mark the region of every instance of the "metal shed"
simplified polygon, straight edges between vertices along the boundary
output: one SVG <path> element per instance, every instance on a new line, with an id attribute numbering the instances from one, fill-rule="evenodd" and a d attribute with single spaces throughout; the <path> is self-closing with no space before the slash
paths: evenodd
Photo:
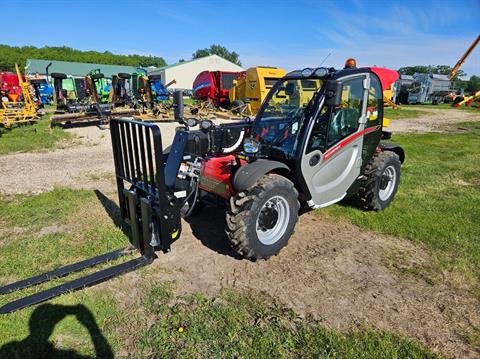
<path id="1" fill-rule="evenodd" d="M 111 65 L 88 63 L 71 62 L 50 60 L 27 59 L 27 74 L 32 76 L 37 74 L 41 76 L 45 76 L 47 66 L 51 63 L 50 67 L 48 69 L 48 73 L 58 72 L 73 76 L 74 77 L 83 77 L 92 70 L 99 69 L 106 77 L 111 78 L 113 74 L 124 73 L 128 73 L 130 74 L 136 72 L 143 71 L 143 69 L 131 66 Z"/>
<path id="2" fill-rule="evenodd" d="M 177 82 L 170 87 L 172 89 L 185 89 L 189 90 L 192 89 L 194 80 L 198 74 L 204 71 L 232 71 L 237 72 L 244 71 L 243 68 L 217 55 L 212 55 L 189 61 L 186 61 L 156 69 L 148 72 L 149 75 L 161 75 L 161 81 L 165 84 L 173 80 Z"/>

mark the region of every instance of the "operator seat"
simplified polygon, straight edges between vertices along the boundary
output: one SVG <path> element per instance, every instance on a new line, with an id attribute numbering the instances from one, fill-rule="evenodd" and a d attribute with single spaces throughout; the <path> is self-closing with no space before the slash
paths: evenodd
<path id="1" fill-rule="evenodd" d="M 340 140 L 353 133 L 358 129 L 358 123 L 360 115 L 359 109 L 355 108 L 344 108 L 339 110 L 335 113 L 334 117 L 331 122 L 329 129 L 328 138 L 328 147 L 336 143 Z"/>

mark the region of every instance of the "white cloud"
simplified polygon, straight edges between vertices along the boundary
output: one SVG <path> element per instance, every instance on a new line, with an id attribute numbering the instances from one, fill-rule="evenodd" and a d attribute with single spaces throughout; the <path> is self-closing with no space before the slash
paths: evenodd
<path id="1" fill-rule="evenodd" d="M 310 66 L 316 66 L 328 53 L 332 53 L 325 65 L 341 67 L 348 56 L 356 58 L 359 66 L 371 66 L 375 65 L 396 68 L 412 65 L 448 65 L 453 66 L 475 38 L 475 34 L 455 33 L 448 35 L 435 34 L 433 29 L 442 25 L 462 20 L 457 11 L 449 10 L 447 5 L 440 7 L 413 11 L 404 6 L 392 8 L 391 12 L 383 11 L 377 15 L 370 13 L 364 15 L 353 12 L 348 12 L 331 3 L 326 12 L 329 20 L 335 24 L 334 28 L 326 28 L 320 24 L 312 33 L 311 48 L 291 50 L 287 48 L 283 49 L 258 48 L 255 55 L 245 51 L 240 52 L 242 63 L 246 66 L 269 65 L 282 67 L 288 70 Z M 480 75 L 480 45 L 470 56 L 461 68 L 469 75 Z M 330 47 L 314 46 L 323 43 L 336 44 Z M 463 19 L 474 15 L 462 13 Z M 360 9 L 361 3 L 354 6 Z"/>

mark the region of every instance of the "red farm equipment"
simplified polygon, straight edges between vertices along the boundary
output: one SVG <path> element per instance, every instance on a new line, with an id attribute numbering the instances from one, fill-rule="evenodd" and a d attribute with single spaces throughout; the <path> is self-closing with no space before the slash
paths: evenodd
<path id="1" fill-rule="evenodd" d="M 195 79 L 193 85 L 193 98 L 204 101 L 211 101 L 215 107 L 227 107 L 230 105 L 229 94 L 230 89 L 233 87 L 235 78 L 236 80 L 242 75 L 246 73 L 244 72 L 207 71 L 202 71 Z"/>
<path id="2" fill-rule="evenodd" d="M 15 103 L 22 93 L 22 89 L 19 83 L 17 74 L 8 72 L 0 72 L 0 89 L 1 97 L 6 97 L 10 101 Z"/>

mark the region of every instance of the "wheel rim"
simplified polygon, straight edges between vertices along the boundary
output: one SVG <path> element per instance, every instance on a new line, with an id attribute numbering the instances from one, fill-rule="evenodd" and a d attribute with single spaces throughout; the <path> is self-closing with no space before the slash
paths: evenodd
<path id="1" fill-rule="evenodd" d="M 274 196 L 265 203 L 259 213 L 256 223 L 256 231 L 258 239 L 262 244 L 271 245 L 277 242 L 284 234 L 287 228 L 290 215 L 290 209 L 288 203 L 285 198 L 278 196 Z"/>
<path id="2" fill-rule="evenodd" d="M 384 171 L 382 174 L 380 183 L 379 196 L 380 200 L 385 201 L 389 199 L 393 192 L 395 187 L 397 174 L 395 168 L 392 166 L 388 166 Z"/>

